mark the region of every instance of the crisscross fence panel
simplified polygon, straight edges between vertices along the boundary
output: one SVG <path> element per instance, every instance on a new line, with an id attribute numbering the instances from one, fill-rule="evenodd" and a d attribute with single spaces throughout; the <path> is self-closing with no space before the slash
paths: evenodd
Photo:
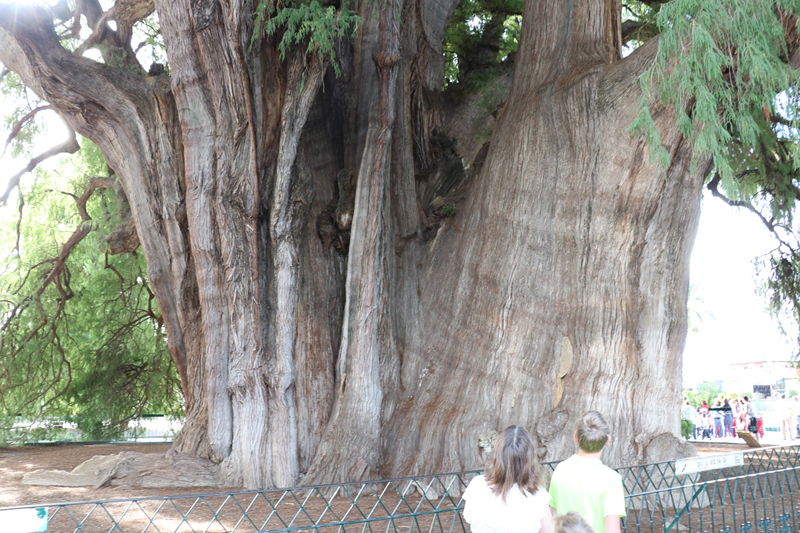
<path id="1" fill-rule="evenodd" d="M 68 503 L 48 505 L 49 522 L 47 531 L 98 533 L 102 532 L 117 533 L 139 532 L 150 533 L 228 532 L 243 533 L 261 532 L 346 533 L 460 533 L 470 530 L 460 516 L 461 494 L 476 472 L 396 479 L 363 483 L 352 483 L 299 488 L 200 495 Z M 0 528 L 2 532 L 3 511 L 37 507 L 41 505 L 0 509 Z"/>
<path id="2" fill-rule="evenodd" d="M 53 504 L 45 506 L 48 517 L 47 532 L 123 533 L 256 532 L 297 533 L 467 533 L 470 527 L 461 516 L 463 491 L 477 471 L 378 481 L 275 490 Z M 741 467 L 721 468 L 685 475 L 677 474 L 675 461 L 619 468 L 625 487 L 628 513 L 624 521 L 624 532 L 632 533 L 800 533 L 800 504 L 797 471 L 799 446 L 766 449 L 744 453 Z M 40 510 L 42 505 L 0 509 L 0 531 L 4 522 L 4 512 Z M 551 471 L 556 465 L 551 463 L 544 466 Z"/>
<path id="3" fill-rule="evenodd" d="M 744 453 L 741 466 L 719 468 L 683 475 L 676 473 L 676 462 L 665 462 L 618 469 L 623 478 L 628 512 L 625 522 L 625 531 L 640 533 L 792 533 L 800 531 L 800 499 L 798 495 L 798 445 L 762 449 Z"/>

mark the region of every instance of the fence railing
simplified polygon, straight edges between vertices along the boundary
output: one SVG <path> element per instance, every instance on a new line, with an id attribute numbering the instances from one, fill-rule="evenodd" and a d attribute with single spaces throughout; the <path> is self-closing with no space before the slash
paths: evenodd
<path id="1" fill-rule="evenodd" d="M 800 498 L 798 482 L 798 460 L 799 446 L 786 446 L 744 452 L 742 466 L 713 469 L 687 475 L 677 475 L 675 461 L 618 469 L 625 483 L 628 514 L 625 523 L 625 532 L 650 533 L 683 532 L 688 533 L 795 533 L 800 527 Z"/>
<path id="2" fill-rule="evenodd" d="M 7 523 L 8 511 L 47 514 L 47 531 L 96 533 L 159 532 L 215 532 L 392 533 L 466 533 L 469 527 L 461 516 L 463 491 L 477 471 L 378 481 L 286 489 L 167 497 L 51 504 L 0 509 L 0 524 Z M 625 533 L 794 533 L 800 531 L 800 503 L 797 470 L 799 446 L 745 452 L 741 466 L 713 470 L 687 475 L 677 475 L 674 461 L 618 469 L 625 486 L 628 513 L 624 522 Z M 556 465 L 547 464 L 549 471 Z"/>

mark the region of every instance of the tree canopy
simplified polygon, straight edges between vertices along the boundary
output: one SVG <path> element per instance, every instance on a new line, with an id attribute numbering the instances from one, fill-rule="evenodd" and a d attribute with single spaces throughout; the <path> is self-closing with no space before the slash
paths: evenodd
<path id="1" fill-rule="evenodd" d="M 0 375 L 0 397 L 3 407 L 2 439 L 8 442 L 45 437 L 39 432 L 32 435 L 10 431 L 16 422 L 31 423 L 44 417 L 75 422 L 86 439 L 105 439 L 119 434 L 129 420 L 148 412 L 175 414 L 182 411 L 182 399 L 174 365 L 168 353 L 159 311 L 146 280 L 146 269 L 141 252 L 113 256 L 103 236 L 112 233 L 120 217 L 114 190 L 119 187 L 114 177 L 100 177 L 108 171 L 99 149 L 86 139 L 77 157 L 63 163 L 55 171 L 36 171 L 34 179 L 22 186 L 16 197 L 18 210 L 6 209 L 2 234 L 5 254 L 2 293 L 3 317 L 1 347 L 6 362 Z"/>

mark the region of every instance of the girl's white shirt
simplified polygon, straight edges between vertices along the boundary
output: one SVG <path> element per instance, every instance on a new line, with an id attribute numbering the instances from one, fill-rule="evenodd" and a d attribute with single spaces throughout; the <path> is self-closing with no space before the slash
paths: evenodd
<path id="1" fill-rule="evenodd" d="M 465 502 L 463 514 L 465 520 L 470 524 L 472 533 L 538 533 L 541 528 L 541 521 L 545 514 L 550 512 L 549 506 L 550 496 L 546 489 L 540 488 L 534 495 L 520 490 L 516 484 L 508 492 L 505 502 L 491 491 L 483 475 L 478 475 L 469 484 L 463 495 Z"/>

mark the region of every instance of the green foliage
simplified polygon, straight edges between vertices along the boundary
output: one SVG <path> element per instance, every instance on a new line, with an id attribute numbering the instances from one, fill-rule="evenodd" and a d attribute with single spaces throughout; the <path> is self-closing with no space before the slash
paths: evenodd
<path id="1" fill-rule="evenodd" d="M 117 436 L 124 430 L 126 422 L 145 411 L 178 414 L 182 407 L 179 380 L 167 347 L 160 313 L 148 285 L 143 255 L 111 256 L 102 251 L 107 244 L 101 238 L 112 231 L 118 221 L 117 203 L 113 189 L 96 189 L 87 204 L 92 232 L 72 249 L 63 269 L 48 286 L 43 284 L 57 264 L 55 258 L 80 223 L 74 199 L 86 189 L 86 177 L 106 173 L 106 165 L 96 146 L 83 139 L 80 156 L 60 165 L 57 172 L 36 171 L 34 182 L 21 185 L 22 208 L 0 210 L 0 248 L 5 252 L 0 268 L 2 282 L 0 286 L 0 366 L 0 439 L 39 438 L 38 433 L 50 431 L 48 424 L 37 424 L 27 437 L 11 432 L 14 422 L 58 419 L 75 423 L 86 438 L 101 439 Z"/>
<path id="2" fill-rule="evenodd" d="M 622 17 L 623 23 L 630 21 L 636 22 L 637 26 L 630 36 L 623 36 L 627 41 L 623 46 L 623 56 L 625 56 L 630 52 L 659 33 L 658 25 L 656 20 L 662 4 L 654 2 L 650 5 L 644 4 L 637 1 L 626 1 L 622 7 Z"/>
<path id="3" fill-rule="evenodd" d="M 731 2 L 727 0 L 675 0 L 663 5 L 657 14 L 656 22 L 661 33 L 656 63 L 642 78 L 644 101 L 633 129 L 647 137 L 657 156 L 663 161 L 663 154 L 649 110 L 649 103 L 656 99 L 675 105 L 680 131 L 692 139 L 696 154 L 711 156 L 727 190 L 734 190 L 735 172 L 729 147 L 736 136 L 746 152 L 755 149 L 762 130 L 756 117 L 775 113 L 776 95 L 789 88 L 796 78 L 788 63 L 784 34 L 786 17 L 800 13 L 800 4 L 795 0 L 777 1 L 778 12 L 775 0 L 749 0 L 745 2 Z"/>
<path id="4" fill-rule="evenodd" d="M 509 15 L 505 20 L 503 24 L 505 30 L 500 45 L 500 51 L 498 57 L 498 61 L 503 61 L 517 51 L 521 32 L 522 18 L 520 14 Z"/>
<path id="5" fill-rule="evenodd" d="M 694 429 L 694 425 L 692 421 L 685 419 L 681 419 L 681 434 L 684 439 L 688 440 L 693 437 Z"/>
<path id="6" fill-rule="evenodd" d="M 445 204 L 440 208 L 438 212 L 442 217 L 447 218 L 455 216 L 456 212 L 456 207 L 450 204 Z"/>
<path id="7" fill-rule="evenodd" d="M 692 406 L 697 407 L 701 406 L 703 399 L 707 402 L 709 406 L 713 406 L 713 403 L 719 398 L 725 397 L 726 393 L 720 390 L 719 386 L 714 382 L 710 382 L 706 381 L 698 384 L 695 390 L 691 390 L 685 391 L 685 396 Z"/>
<path id="8" fill-rule="evenodd" d="M 156 63 L 167 65 L 166 49 L 160 30 L 157 14 L 154 13 L 149 16 L 137 22 L 133 28 L 133 39 L 140 42 L 134 49 L 137 50 L 137 58 L 147 69 L 151 64 Z"/>
<path id="9" fill-rule="evenodd" d="M 6 131 L 12 131 L 17 124 L 41 104 L 37 97 L 25 87 L 20 78 L 14 72 L 7 72 L 0 82 L 0 95 L 9 107 L 11 113 L 5 117 L 4 124 Z M 43 126 L 40 114 L 35 114 L 24 122 L 23 126 L 9 143 L 12 157 L 31 157 L 32 139 L 42 132 Z"/>
<path id="10" fill-rule="evenodd" d="M 692 141 L 696 156 L 711 156 L 714 165 L 706 186 L 728 204 L 750 210 L 773 235 L 777 244 L 773 252 L 755 261 L 761 291 L 771 312 L 779 318 L 785 331 L 797 330 L 800 325 L 800 230 L 794 223 L 794 209 L 800 196 L 800 149 L 798 73 L 789 66 L 790 44 L 798 33 L 799 0 L 750 0 L 739 2 L 724 0 L 672 0 L 646 16 L 654 17 L 660 39 L 656 62 L 641 78 L 643 97 L 639 114 L 631 129 L 646 138 L 652 156 L 666 166 L 669 157 L 661 143 L 649 107 L 657 99 L 676 108 L 679 130 Z"/>
<path id="11" fill-rule="evenodd" d="M 307 43 L 305 52 L 307 56 L 316 55 L 330 58 L 336 74 L 340 76 L 340 68 L 335 60 L 336 56 L 336 41 L 341 38 L 355 39 L 360 23 L 360 17 L 349 10 L 344 2 L 338 10 L 332 5 L 323 6 L 317 0 L 303 1 L 260 0 L 256 10 L 255 29 L 253 38 L 254 42 L 262 30 L 267 35 L 280 33 L 279 50 L 282 61 L 288 49 L 294 45 Z"/>
<path id="12" fill-rule="evenodd" d="M 444 46 L 445 60 L 445 87 L 457 82 L 473 86 L 481 86 L 489 80 L 484 76 L 480 76 L 482 70 L 501 64 L 516 52 L 520 35 L 523 4 L 523 0 L 462 0 L 458 5 L 447 29 Z"/>

